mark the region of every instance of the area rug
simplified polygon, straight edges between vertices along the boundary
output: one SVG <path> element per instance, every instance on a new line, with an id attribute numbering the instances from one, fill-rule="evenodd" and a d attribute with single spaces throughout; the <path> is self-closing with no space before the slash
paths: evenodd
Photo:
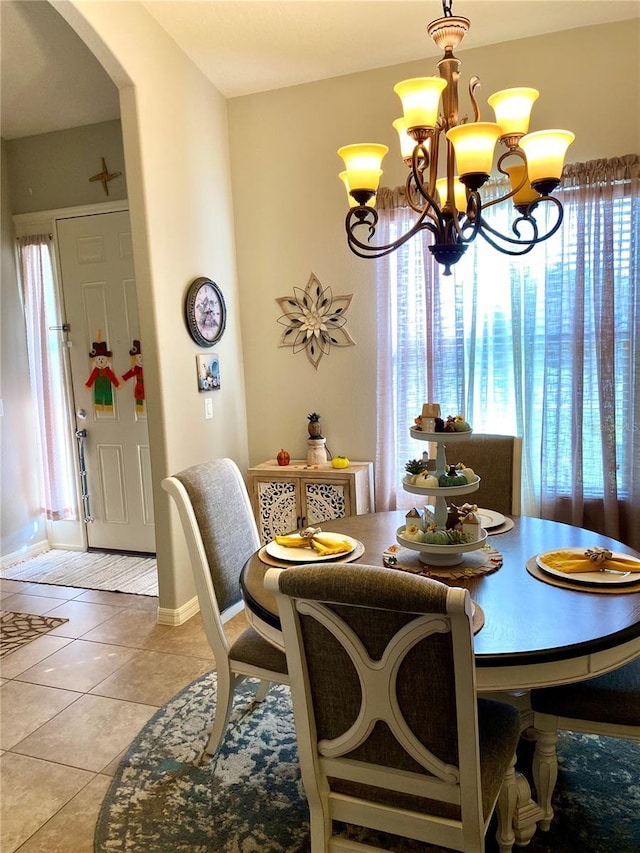
<path id="1" fill-rule="evenodd" d="M 203 755 L 213 717 L 215 673 L 200 677 L 157 712 L 133 742 L 118 769 L 101 808 L 95 835 L 95 853 L 212 853 L 305 853 L 309 852 L 308 810 L 301 784 L 289 691 L 282 685 L 273 686 L 263 704 L 252 704 L 254 686 L 245 682 L 238 691 L 227 734 L 215 758 Z M 640 849 L 640 743 L 561 732 L 559 744 L 560 773 L 554 800 L 556 817 L 549 833 L 538 832 L 526 850 L 536 853 L 635 853 Z M 416 853 L 446 853 L 442 848 L 401 841 L 391 835 L 374 839 L 394 850 Z M 362 833 L 343 826 L 342 832 L 355 840 L 366 840 Z M 487 839 L 487 853 L 497 850 L 491 827 Z M 530 754 L 521 759 L 530 766 Z"/>
<path id="2" fill-rule="evenodd" d="M 50 584 L 108 591 L 115 591 L 154 596 L 158 596 L 157 567 L 155 558 L 126 555 L 104 552 L 81 552 L 52 549 L 31 559 L 0 569 L 0 578 L 35 583 Z"/>
<path id="3" fill-rule="evenodd" d="M 67 622 L 68 618 L 58 618 L 8 611 L 0 611 L 0 659 L 4 657 L 56 627 Z"/>

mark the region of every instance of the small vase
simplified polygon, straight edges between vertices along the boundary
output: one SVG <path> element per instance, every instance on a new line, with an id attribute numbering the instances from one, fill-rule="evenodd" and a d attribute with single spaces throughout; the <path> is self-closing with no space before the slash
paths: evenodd
<path id="1" fill-rule="evenodd" d="M 309 465 L 319 465 L 327 462 L 326 440 L 322 436 L 315 438 L 309 438 L 307 441 L 308 446 L 307 463 Z"/>

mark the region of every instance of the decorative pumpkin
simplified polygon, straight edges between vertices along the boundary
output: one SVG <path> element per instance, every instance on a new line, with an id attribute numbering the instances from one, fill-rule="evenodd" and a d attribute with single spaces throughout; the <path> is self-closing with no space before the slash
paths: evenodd
<path id="1" fill-rule="evenodd" d="M 349 459 L 345 456 L 337 456 L 332 459 L 332 467 L 336 469 L 340 469 L 347 468 L 350 463 Z"/>
<path id="2" fill-rule="evenodd" d="M 427 544 L 446 545 L 450 543 L 447 533 L 444 529 L 439 528 L 435 529 L 430 529 L 425 532 L 424 537 L 424 542 Z"/>
<path id="3" fill-rule="evenodd" d="M 413 483 L 419 487 L 428 488 L 438 488 L 439 484 L 438 480 L 430 471 L 424 471 L 420 474 L 416 475 L 413 479 Z"/>
<path id="4" fill-rule="evenodd" d="M 412 541 L 420 543 L 424 542 L 425 536 L 424 532 L 415 524 L 407 524 L 402 534 L 403 538 Z"/>
<path id="5" fill-rule="evenodd" d="M 285 466 L 289 465 L 290 461 L 290 454 L 286 450 L 282 449 L 277 453 L 277 461 L 279 466 Z"/>
<path id="6" fill-rule="evenodd" d="M 441 474 L 438 480 L 440 487 L 451 487 L 464 486 L 468 485 L 467 477 L 456 473 L 455 465 L 451 465 L 447 474 Z"/>

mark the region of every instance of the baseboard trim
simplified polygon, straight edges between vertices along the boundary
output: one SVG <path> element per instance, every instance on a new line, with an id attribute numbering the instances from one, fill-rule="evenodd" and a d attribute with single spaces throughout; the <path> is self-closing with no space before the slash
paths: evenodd
<path id="1" fill-rule="evenodd" d="M 42 541 L 25 549 L 21 549 L 10 554 L 2 555 L 0 566 L 3 569 L 34 558 L 52 549 L 48 541 Z"/>
<path id="2" fill-rule="evenodd" d="M 197 595 L 179 608 L 175 609 L 159 607 L 157 614 L 157 623 L 162 625 L 177 626 L 183 624 L 200 611 Z"/>

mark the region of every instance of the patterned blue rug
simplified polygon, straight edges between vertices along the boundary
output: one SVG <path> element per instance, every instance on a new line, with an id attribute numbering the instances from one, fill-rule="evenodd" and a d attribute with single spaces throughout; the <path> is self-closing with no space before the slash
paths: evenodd
<path id="1" fill-rule="evenodd" d="M 262 705 L 252 705 L 253 685 L 247 683 L 239 689 L 227 735 L 216 758 L 202 757 L 213 715 L 215 673 L 197 679 L 155 714 L 130 747 L 117 772 L 103 804 L 96 829 L 94 853 L 212 853 L 306 853 L 309 849 L 307 807 L 300 780 L 296 745 L 288 688 L 275 685 Z M 556 817 L 549 833 L 538 832 L 526 850 L 535 853 L 635 853 L 640 852 L 640 744 L 631 741 L 562 733 L 559 745 L 560 773 L 554 801 Z M 399 851 L 439 853 L 440 848 L 397 841 L 394 837 L 376 839 Z M 522 766 L 530 765 L 530 745 L 523 743 Z M 487 853 L 496 850 L 491 827 L 487 837 Z M 346 831 L 352 837 L 364 841 L 363 836 Z"/>

